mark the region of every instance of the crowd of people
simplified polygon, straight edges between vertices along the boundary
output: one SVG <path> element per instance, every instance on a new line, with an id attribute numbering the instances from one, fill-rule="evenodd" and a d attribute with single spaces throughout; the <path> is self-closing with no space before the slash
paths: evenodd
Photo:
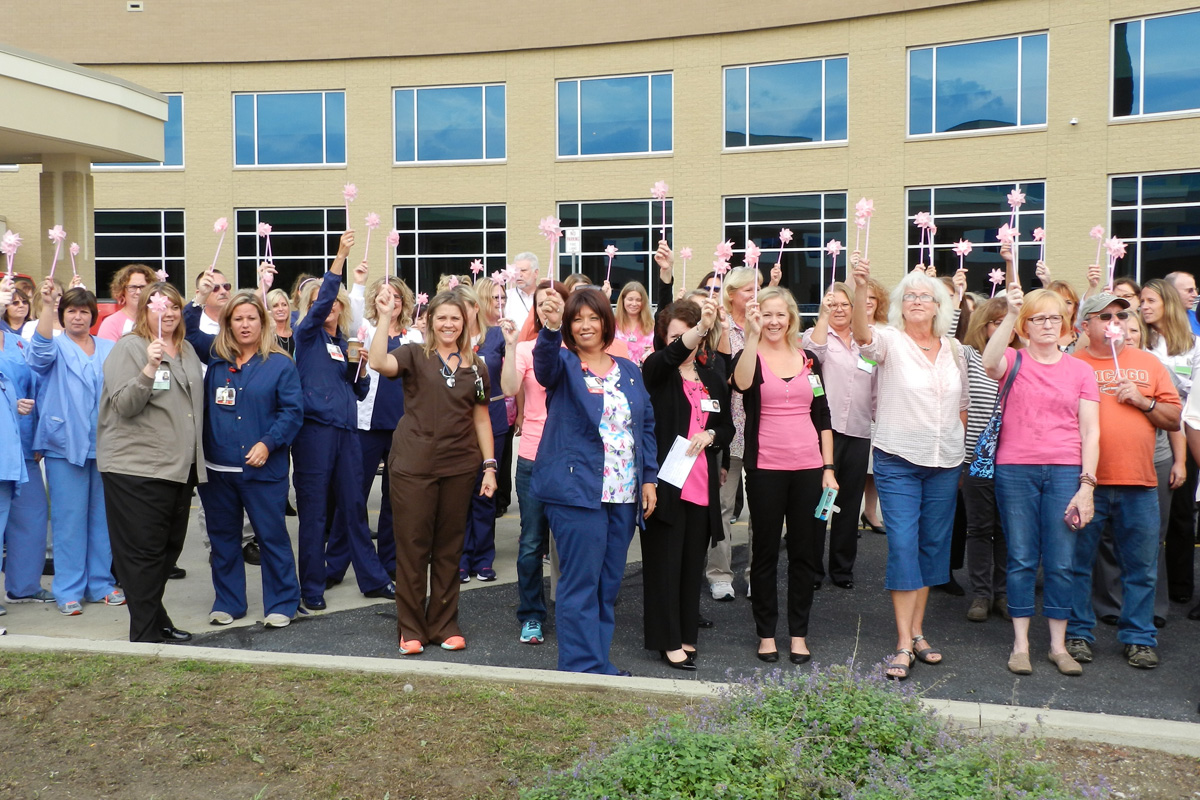
<path id="1" fill-rule="evenodd" d="M 0 285 L 0 515 L 7 603 L 55 603 L 63 615 L 78 616 L 89 602 L 128 607 L 131 642 L 188 642 L 162 602 L 187 533 L 193 493 L 198 491 L 213 583 L 212 625 L 227 625 L 248 614 L 246 564 L 260 566 L 265 627 L 286 627 L 299 613 L 325 610 L 325 592 L 352 571 L 363 595 L 396 601 L 400 655 L 468 647 L 457 609 L 462 583 L 496 580 L 495 524 L 514 493 L 520 511 L 515 628 L 522 644 L 546 642 L 545 564 L 550 566 L 558 667 L 570 671 L 628 675 L 610 660 L 617 599 L 632 538 L 640 534 L 644 573 L 644 646 L 677 670 L 696 670 L 703 591 L 719 602 L 736 598 L 729 529 L 742 493 L 750 522 L 746 587 L 761 661 L 779 661 L 779 551 L 787 556 L 784 604 L 789 662 L 809 662 L 812 594 L 824 584 L 853 591 L 860 523 L 888 538 L 885 584 L 895 609 L 896 648 L 885 657 L 887 677 L 903 681 L 917 665 L 945 661 L 925 614 L 931 588 L 964 595 L 967 619 L 1012 621 L 1011 672 L 1032 673 L 1029 633 L 1040 577 L 1051 664 L 1068 676 L 1093 659 L 1096 623 L 1113 624 L 1131 667 L 1153 669 L 1168 603 L 1192 600 L 1200 401 L 1190 402 L 1193 376 L 1200 365 L 1195 279 L 1181 272 L 1140 285 L 1126 277 L 1104 286 L 1096 266 L 1082 294 L 1038 263 L 1038 289 L 1018 284 L 1007 244 L 1008 288 L 992 299 L 966 292 L 966 271 L 943 277 L 920 264 L 888 292 L 856 251 L 847 282 L 831 284 L 809 329 L 779 272 L 743 267 L 704 276 L 695 290 L 673 287 L 674 254 L 664 240 L 655 252 L 657 314 L 645 285 L 597 286 L 583 275 L 540 281 L 537 256 L 519 253 L 507 281 L 444 275 L 432 300 L 417 299 L 399 277 L 370 278 L 364 261 L 343 279 L 355 233 L 346 231 L 327 273 L 299 278 L 291 294 L 272 288 L 274 265 L 260 264 L 258 287 L 237 291 L 217 269 L 201 270 L 190 300 L 146 265 L 126 265 L 111 280 L 117 310 L 97 327 L 98 301 L 84 286 L 5 278 Z M 382 462 L 379 526 L 372 533 L 366 507 Z M 41 586 L 48 543 L 53 545 L 53 582 Z M 299 516 L 295 549 L 285 521 Z"/>

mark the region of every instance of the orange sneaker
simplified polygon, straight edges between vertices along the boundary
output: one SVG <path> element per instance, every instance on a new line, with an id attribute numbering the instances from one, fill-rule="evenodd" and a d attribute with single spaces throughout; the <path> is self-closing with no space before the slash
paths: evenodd
<path id="1" fill-rule="evenodd" d="M 422 653 L 424 648 L 421 642 L 414 640 L 407 640 L 400 639 L 399 650 L 400 655 L 414 655 Z"/>
<path id="2" fill-rule="evenodd" d="M 450 651 L 455 651 L 464 650 L 466 647 L 465 639 L 461 636 L 451 636 L 441 643 L 441 648 Z"/>

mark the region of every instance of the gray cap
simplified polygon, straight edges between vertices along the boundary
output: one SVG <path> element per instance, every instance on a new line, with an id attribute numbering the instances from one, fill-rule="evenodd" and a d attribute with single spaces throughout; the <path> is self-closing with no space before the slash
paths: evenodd
<path id="1" fill-rule="evenodd" d="M 1080 304 L 1080 319 L 1085 319 L 1088 315 L 1099 312 L 1110 305 L 1116 304 L 1122 308 L 1128 309 L 1130 305 L 1127 300 L 1109 293 L 1100 293 L 1102 294 L 1090 296 Z"/>

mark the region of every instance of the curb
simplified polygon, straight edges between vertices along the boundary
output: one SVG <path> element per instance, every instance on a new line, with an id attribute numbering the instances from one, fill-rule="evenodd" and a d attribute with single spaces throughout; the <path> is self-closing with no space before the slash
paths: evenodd
<path id="1" fill-rule="evenodd" d="M 725 684 L 667 679 L 609 676 L 507 667 L 470 665 L 414 660 L 284 653 L 9 634 L 0 638 L 1 651 L 126 655 L 235 664 L 296 667 L 314 669 L 535 684 L 544 686 L 584 689 L 622 689 L 654 694 L 694 697 L 714 696 Z M 921 702 L 971 732 L 1006 735 L 1030 735 L 1056 739 L 1072 739 L 1155 750 L 1176 755 L 1200 757 L 1200 726 L 1194 723 L 1072 711 L 1009 706 L 949 700 L 926 699 Z"/>

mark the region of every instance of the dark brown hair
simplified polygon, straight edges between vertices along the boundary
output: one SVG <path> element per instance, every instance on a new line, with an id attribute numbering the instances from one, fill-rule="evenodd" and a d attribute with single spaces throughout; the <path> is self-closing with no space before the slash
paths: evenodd
<path id="1" fill-rule="evenodd" d="M 89 309 L 90 315 L 89 329 L 96 322 L 98 315 L 98 306 L 96 297 L 92 292 L 83 287 L 73 287 L 61 296 L 57 312 L 60 325 L 65 325 L 64 318 L 64 311 L 70 307 L 83 307 Z"/>
<path id="2" fill-rule="evenodd" d="M 701 316 L 700 307 L 695 303 L 687 299 L 674 302 L 662 309 L 658 314 L 655 321 L 655 346 L 658 350 L 660 341 L 664 347 L 668 344 L 667 332 L 671 322 L 678 320 L 682 321 L 693 327 L 699 323 Z"/>
<path id="3" fill-rule="evenodd" d="M 582 312 L 585 307 L 595 313 L 601 319 L 603 347 L 608 348 L 615 339 L 615 317 L 607 299 L 600 290 L 588 288 L 576 291 L 570 294 L 566 301 L 562 321 L 562 335 L 565 346 L 573 352 L 577 352 L 577 346 L 571 330 L 571 324 Z"/>
<path id="4" fill-rule="evenodd" d="M 543 326 L 537 310 L 537 299 L 538 293 L 544 290 L 553 289 L 562 299 L 565 303 L 571 293 L 564 282 L 541 280 L 536 285 L 534 291 L 534 303 L 519 334 L 518 341 L 528 341 L 536 338 Z"/>

